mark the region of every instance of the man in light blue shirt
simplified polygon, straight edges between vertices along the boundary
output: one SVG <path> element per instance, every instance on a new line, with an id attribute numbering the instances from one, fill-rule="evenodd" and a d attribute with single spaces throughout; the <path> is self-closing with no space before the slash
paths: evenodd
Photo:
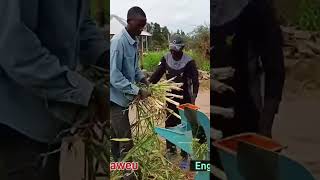
<path id="1" fill-rule="evenodd" d="M 113 37 L 111 41 L 110 52 L 110 86 L 111 116 L 112 138 L 131 138 L 131 133 L 128 112 L 128 107 L 135 97 L 143 99 L 148 97 L 151 94 L 147 90 L 141 89 L 135 84 L 140 82 L 149 85 L 149 83 L 139 67 L 138 54 L 138 46 L 136 36 L 140 35 L 146 23 L 146 16 L 142 9 L 138 7 L 133 7 L 128 11 L 127 18 L 128 26 L 118 34 Z M 112 142 L 112 153 L 115 161 L 122 159 L 125 155 L 133 146 L 133 141 L 127 142 Z"/>
<path id="2" fill-rule="evenodd" d="M 136 40 L 130 35 L 127 29 L 123 29 L 119 34 L 115 35 L 111 41 L 111 45 L 110 50 L 111 54 L 110 59 L 110 67 L 111 95 L 110 97 L 112 102 L 120 106 L 124 107 L 128 107 L 129 103 L 133 100 L 133 97 L 139 94 L 139 88 L 134 84 L 141 81 L 146 81 L 143 73 L 139 67 L 138 52 L 137 48 L 138 44 Z"/>

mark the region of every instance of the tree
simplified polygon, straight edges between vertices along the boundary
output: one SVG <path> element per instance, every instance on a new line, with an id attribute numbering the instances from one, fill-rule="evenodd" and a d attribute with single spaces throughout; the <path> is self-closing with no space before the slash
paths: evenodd
<path id="1" fill-rule="evenodd" d="M 149 24 L 147 24 L 147 31 L 149 31 L 152 35 L 151 39 L 150 37 L 148 42 L 150 45 L 150 49 L 159 49 L 157 48 L 163 49 L 167 47 L 168 45 L 168 40 L 167 40 L 170 33 L 167 27 L 166 26 L 162 27 L 157 23 L 152 23 L 152 22 Z"/>
<path id="2" fill-rule="evenodd" d="M 167 47 L 167 46 L 169 42 L 168 43 L 168 38 L 170 35 L 170 33 L 167 27 L 165 26 L 164 26 L 161 31 L 162 32 L 163 40 L 162 45 L 163 43 L 162 47 L 165 47 L 163 48 Z"/>
<path id="3" fill-rule="evenodd" d="M 109 23 L 109 12 L 110 0 L 92 0 L 91 3 L 90 13 L 91 15 L 95 20 L 98 26 L 102 28 L 103 27 L 105 26 L 108 21 Z"/>
<path id="4" fill-rule="evenodd" d="M 185 32 L 181 30 L 181 33 L 180 33 L 182 37 L 186 36 Z"/>
<path id="5" fill-rule="evenodd" d="M 189 34 L 189 39 L 188 43 L 190 47 L 191 48 L 196 50 L 202 54 L 202 56 L 208 59 L 209 59 L 210 40 L 210 31 L 208 26 L 206 25 L 200 25 L 193 31 Z"/>
<path id="6" fill-rule="evenodd" d="M 162 48 L 162 44 L 163 38 L 161 32 L 161 28 L 159 24 L 158 23 L 154 23 L 154 25 L 152 33 L 153 34 L 152 39 L 152 43 L 151 43 L 153 48 Z"/>
<path id="7" fill-rule="evenodd" d="M 198 26 L 195 30 L 188 34 L 187 34 L 182 30 L 178 29 L 174 34 L 178 34 L 185 40 L 187 45 L 186 49 L 193 49 L 199 52 L 205 57 L 209 59 L 207 54 L 209 50 L 210 42 L 210 36 L 209 27 L 205 25 L 201 25 L 203 26 Z M 160 24 L 151 22 L 146 25 L 146 30 L 152 34 L 152 38 L 148 38 L 149 49 L 154 50 L 159 48 L 160 49 L 167 49 L 168 47 L 169 41 L 168 43 L 168 38 L 171 34 L 166 26 L 161 27 L 161 25 Z"/>

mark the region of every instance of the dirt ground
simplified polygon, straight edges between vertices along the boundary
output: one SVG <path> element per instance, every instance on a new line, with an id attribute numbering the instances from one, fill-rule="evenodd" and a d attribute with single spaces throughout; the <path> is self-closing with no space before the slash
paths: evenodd
<path id="1" fill-rule="evenodd" d="M 273 130 L 273 137 L 281 143 L 288 146 L 288 148 L 285 152 L 289 157 L 303 164 L 314 175 L 316 179 L 320 179 L 320 135 L 319 131 L 320 123 L 319 112 L 320 102 L 320 98 L 318 97 L 291 96 L 284 99 L 280 106 L 279 114 L 277 116 L 274 123 Z"/>
<path id="2" fill-rule="evenodd" d="M 319 89 L 320 75 L 320 58 L 311 61 L 311 62 L 304 60 L 304 62 L 291 69 L 286 78 L 286 83 L 283 100 L 280 105 L 279 113 L 275 119 L 273 130 L 273 137 L 281 143 L 288 146 L 288 148 L 285 152 L 289 157 L 303 164 L 314 175 L 316 179 L 320 179 L 320 135 L 319 131 L 320 125 L 320 118 L 319 114 L 320 106 L 320 87 Z"/>
<path id="3" fill-rule="evenodd" d="M 198 96 L 196 100 L 196 105 L 199 106 L 200 109 L 198 110 L 206 114 L 209 119 L 210 119 L 210 81 L 208 80 L 204 80 L 206 81 L 201 81 Z"/>

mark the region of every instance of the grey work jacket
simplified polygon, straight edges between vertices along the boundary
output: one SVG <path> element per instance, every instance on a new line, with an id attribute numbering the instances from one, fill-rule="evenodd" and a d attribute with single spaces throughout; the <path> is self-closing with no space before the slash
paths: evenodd
<path id="1" fill-rule="evenodd" d="M 89 1 L 83 0 L 56 0 L 52 1 L 30 0 L 0 0 L 0 102 L 0 123 L 8 126 L 36 140 L 43 142 L 51 141 L 62 128 L 71 121 L 75 114 L 76 106 L 84 107 L 87 106 L 93 89 L 93 84 L 75 71 L 80 64 L 80 59 L 83 64 L 95 64 L 99 56 L 103 54 L 107 49 L 108 44 L 89 17 Z"/>

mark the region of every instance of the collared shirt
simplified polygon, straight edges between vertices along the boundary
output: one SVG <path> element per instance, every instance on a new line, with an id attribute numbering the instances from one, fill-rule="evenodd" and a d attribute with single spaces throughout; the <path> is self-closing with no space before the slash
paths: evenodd
<path id="1" fill-rule="evenodd" d="M 141 81 L 145 77 L 139 66 L 138 53 L 138 48 L 137 50 L 138 45 L 137 41 L 132 38 L 129 34 L 125 28 L 120 33 L 114 36 L 111 41 L 110 52 L 110 100 L 120 106 L 124 107 L 128 107 L 130 102 L 133 100 L 134 95 L 138 95 L 139 88 L 134 84 Z"/>

